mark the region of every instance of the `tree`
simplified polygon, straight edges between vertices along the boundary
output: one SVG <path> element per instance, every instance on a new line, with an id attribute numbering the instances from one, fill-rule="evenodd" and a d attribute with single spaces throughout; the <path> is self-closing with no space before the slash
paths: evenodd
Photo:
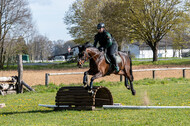
<path id="1" fill-rule="evenodd" d="M 24 29 L 28 28 L 27 26 L 31 25 L 31 15 L 30 10 L 28 7 L 28 2 L 25 0 L 0 0 L 0 67 L 2 70 L 5 61 L 5 57 L 6 51 L 5 47 L 6 43 L 6 38 L 9 34 L 9 38 L 10 37 L 16 36 L 13 34 L 13 31 L 18 31 L 17 32 L 18 33 L 22 33 L 20 32 L 25 30 Z M 21 35 L 17 36 L 18 37 Z M 14 32 L 15 34 L 16 32 Z"/>
<path id="2" fill-rule="evenodd" d="M 28 54 L 28 48 L 24 39 L 21 35 L 16 41 L 15 44 L 14 49 L 15 47 L 14 51 L 15 49 L 16 54 Z"/>
<path id="3" fill-rule="evenodd" d="M 121 18 L 122 18 L 121 22 L 123 26 L 123 27 L 127 27 L 127 32 L 130 36 L 132 38 L 135 40 L 138 40 L 146 43 L 152 49 L 153 53 L 153 61 L 157 61 L 158 45 L 160 41 L 169 31 L 174 30 L 177 25 L 181 23 L 180 21 L 182 21 L 180 19 L 183 15 L 184 14 L 182 10 L 178 9 L 179 5 L 181 4 L 180 0 L 129 0 L 124 2 L 124 4 L 126 7 L 125 11 L 122 13 Z"/>
<path id="4" fill-rule="evenodd" d="M 95 30 L 97 23 L 102 22 L 106 22 L 107 26 L 106 26 L 118 41 L 118 43 L 121 47 L 122 40 L 125 40 L 133 42 L 135 40 L 146 43 L 152 49 L 153 53 L 153 61 L 157 61 L 158 45 L 161 39 L 170 31 L 175 31 L 176 26 L 182 23 L 180 19 L 184 16 L 183 3 L 179 0 L 119 0 L 100 1 L 96 0 L 77 0 L 73 5 L 67 13 L 65 18 L 65 22 L 69 27 L 70 32 L 73 36 L 73 37 L 82 42 L 85 40 L 92 40 L 96 30 Z"/>
<path id="5" fill-rule="evenodd" d="M 63 54 L 64 52 L 63 46 L 65 41 L 61 40 L 58 40 L 53 42 L 53 47 L 52 56 Z"/>
<path id="6" fill-rule="evenodd" d="M 30 57 L 32 60 L 43 60 L 41 61 L 48 59 L 49 56 L 51 56 L 52 48 L 52 42 L 45 36 L 41 35 L 38 35 L 34 36 L 34 39 L 28 43 L 29 49 L 30 47 L 29 51 Z"/>
<path id="7" fill-rule="evenodd" d="M 122 17 L 121 19 L 123 13 L 127 13 L 125 12 L 125 8 L 128 6 L 123 4 L 123 0 L 114 0 L 107 2 L 104 7 L 104 8 L 101 9 L 101 14 L 104 21 L 106 25 L 106 27 L 110 33 L 112 33 L 118 44 L 119 48 L 120 51 L 123 43 L 124 41 L 125 43 L 131 41 L 130 38 L 129 34 L 128 33 L 128 29 L 127 27 L 123 27 L 123 22 Z"/>
<path id="8" fill-rule="evenodd" d="M 72 47 L 71 48 L 77 45 L 73 42 L 75 41 L 68 41 L 64 43 L 63 47 L 64 53 L 68 53 L 68 47 Z"/>
<path id="9" fill-rule="evenodd" d="M 53 45 L 53 49 L 52 56 L 56 56 L 61 55 L 68 53 L 68 47 L 73 47 L 77 45 L 73 42 L 75 41 L 66 41 L 66 42 L 62 40 L 58 40 L 56 41 L 55 41 Z"/>
<path id="10" fill-rule="evenodd" d="M 94 40 L 94 36 L 97 32 L 97 24 L 101 22 L 105 22 L 105 20 L 101 12 L 105 6 L 106 5 L 111 2 L 117 0 L 102 0 L 104 1 L 96 0 L 77 0 L 70 8 L 67 12 L 64 18 L 64 22 L 68 25 L 68 28 L 69 32 L 75 40 L 76 43 L 83 43 L 88 41 L 93 42 Z M 113 26 L 107 25 L 107 21 L 106 23 L 106 27 L 114 36 L 116 35 L 109 30 L 111 30 Z"/>
<path id="11" fill-rule="evenodd" d="M 180 19 L 183 20 L 181 24 L 178 24 L 178 25 L 174 31 L 169 32 L 169 34 L 168 34 L 171 39 L 172 39 L 173 49 L 175 50 L 179 50 L 180 53 L 180 50 L 188 47 L 189 39 L 190 38 L 189 29 L 190 24 L 189 23 L 189 18 L 188 16 Z M 180 57 L 180 54 L 179 55 Z"/>

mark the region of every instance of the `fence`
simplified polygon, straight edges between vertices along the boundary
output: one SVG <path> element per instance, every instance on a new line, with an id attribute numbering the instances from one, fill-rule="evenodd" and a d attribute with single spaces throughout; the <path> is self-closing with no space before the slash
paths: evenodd
<path id="1" fill-rule="evenodd" d="M 185 71 L 188 70 L 190 70 L 190 68 L 159 68 L 157 69 L 143 69 L 133 70 L 133 72 L 139 72 L 148 71 L 152 71 L 152 74 L 153 80 L 156 76 L 156 71 L 160 71 L 173 70 L 182 70 L 183 77 L 184 79 L 186 75 Z M 46 73 L 45 76 L 45 85 L 48 86 L 49 82 L 49 76 L 64 75 L 73 75 L 84 74 L 84 72 L 69 72 L 67 73 Z M 120 81 L 124 80 L 122 79 L 122 75 L 120 75 Z"/>

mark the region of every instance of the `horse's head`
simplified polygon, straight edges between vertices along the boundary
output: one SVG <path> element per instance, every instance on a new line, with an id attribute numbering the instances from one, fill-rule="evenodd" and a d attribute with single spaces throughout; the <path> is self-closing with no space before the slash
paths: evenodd
<path id="1" fill-rule="evenodd" d="M 88 42 L 87 41 L 84 45 L 78 46 L 79 50 L 78 59 L 79 57 L 78 62 L 78 64 L 77 65 L 81 68 L 85 62 L 86 61 L 88 60 L 89 56 L 87 52 L 86 53 L 86 48 L 91 47 L 93 46 Z"/>

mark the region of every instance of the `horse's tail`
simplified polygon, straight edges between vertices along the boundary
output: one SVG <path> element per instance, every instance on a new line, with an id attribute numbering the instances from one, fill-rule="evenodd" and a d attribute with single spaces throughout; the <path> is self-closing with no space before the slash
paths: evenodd
<path id="1" fill-rule="evenodd" d="M 130 53 L 128 53 L 128 54 L 130 61 L 130 72 L 132 80 L 133 82 L 134 79 L 132 71 L 132 62 Z"/>

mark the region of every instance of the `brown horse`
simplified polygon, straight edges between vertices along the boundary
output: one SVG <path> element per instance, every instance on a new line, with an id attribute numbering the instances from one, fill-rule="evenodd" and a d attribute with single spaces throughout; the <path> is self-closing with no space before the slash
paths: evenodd
<path id="1" fill-rule="evenodd" d="M 79 46 L 78 45 L 79 51 L 78 57 L 79 55 L 78 66 L 81 67 L 82 67 L 85 62 L 85 61 L 90 60 L 89 66 L 90 64 L 90 68 L 88 71 L 84 72 L 83 83 L 85 88 L 87 88 L 90 94 L 93 94 L 92 87 L 93 89 L 93 81 L 98 78 L 111 74 L 124 75 L 125 79 L 125 85 L 127 89 L 131 89 L 133 95 L 137 94 L 133 87 L 133 83 L 132 66 L 131 58 L 126 53 L 122 52 L 119 51 L 118 53 L 121 58 L 121 62 L 118 64 L 120 69 L 120 71 L 119 72 L 115 72 L 110 66 L 111 66 L 110 64 L 106 62 L 106 58 L 105 57 L 104 52 L 100 52 L 97 48 L 93 47 L 88 43 L 83 44 L 85 45 Z M 90 86 L 88 86 L 88 79 L 87 75 L 92 75 L 91 81 L 90 82 Z M 128 84 L 128 79 L 130 82 L 130 87 Z"/>

